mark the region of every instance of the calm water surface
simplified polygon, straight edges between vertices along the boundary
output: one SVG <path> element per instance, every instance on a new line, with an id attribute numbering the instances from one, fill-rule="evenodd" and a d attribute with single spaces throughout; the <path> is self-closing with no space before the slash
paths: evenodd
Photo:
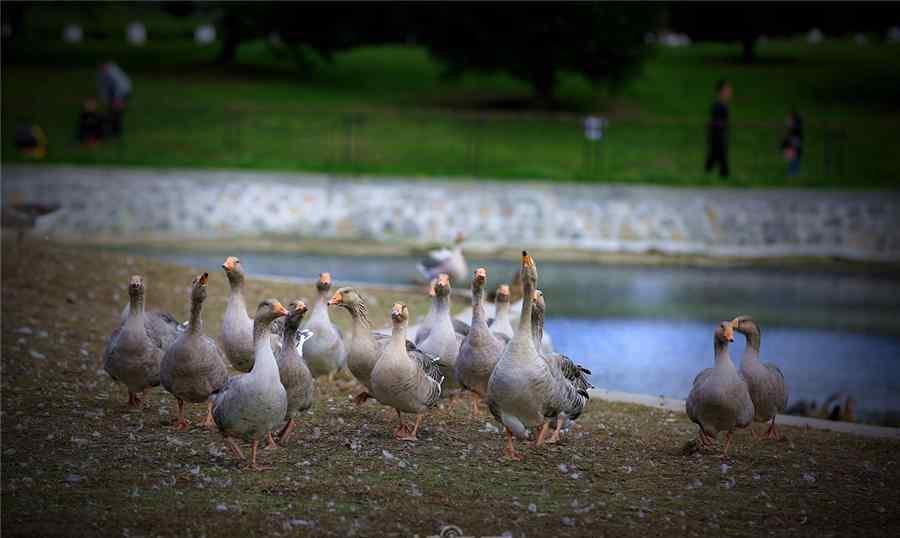
<path id="1" fill-rule="evenodd" d="M 847 391 L 853 396 L 862 412 L 900 409 L 900 279 L 891 276 L 793 270 L 608 266 L 582 263 L 540 263 L 540 286 L 548 303 L 547 329 L 559 350 L 591 368 L 595 385 L 608 389 L 685 398 L 695 373 L 713 363 L 712 332 L 716 321 L 746 314 L 754 316 L 763 327 L 762 356 L 782 368 L 791 388 L 792 399 L 822 400 L 835 391 Z M 243 265 L 249 274 L 313 278 L 321 271 L 330 271 L 337 283 L 407 284 L 417 276 L 414 257 L 355 257 L 239 252 Z M 202 253 L 143 251 L 134 253 L 217 271 L 228 253 Z M 491 284 L 510 281 L 519 265 L 516 261 L 470 260 L 470 267 L 486 266 Z M 736 363 L 744 350 L 743 338 L 739 334 L 730 352 Z"/>

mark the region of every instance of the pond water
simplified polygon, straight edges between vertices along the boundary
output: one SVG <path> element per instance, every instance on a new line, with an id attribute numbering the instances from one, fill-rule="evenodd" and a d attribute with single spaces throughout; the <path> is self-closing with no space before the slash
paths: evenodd
<path id="1" fill-rule="evenodd" d="M 822 401 L 831 394 L 843 390 L 854 398 L 861 416 L 883 411 L 900 412 L 900 280 L 896 276 L 786 269 L 658 267 L 539 262 L 540 284 L 548 305 L 547 329 L 558 349 L 592 370 L 594 384 L 601 388 L 681 398 L 686 397 L 696 372 L 713 364 L 712 333 L 716 322 L 743 314 L 752 315 L 762 326 L 762 357 L 781 367 L 791 388 L 792 402 L 800 399 Z M 248 274 L 314 278 L 322 271 L 330 271 L 337 283 L 409 284 L 417 276 L 414 257 L 352 257 L 253 252 L 239 252 Z M 192 253 L 173 251 L 131 251 L 176 263 L 218 270 L 227 253 Z M 519 266 L 515 260 L 470 260 L 470 267 L 486 266 L 491 285 L 509 281 Z M 743 338 L 738 334 L 730 352 L 736 363 L 744 350 Z"/>

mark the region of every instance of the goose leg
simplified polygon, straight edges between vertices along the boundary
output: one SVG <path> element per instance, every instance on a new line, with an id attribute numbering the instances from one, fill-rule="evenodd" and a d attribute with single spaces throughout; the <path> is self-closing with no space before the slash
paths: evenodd
<path id="1" fill-rule="evenodd" d="M 280 448 L 273 438 L 271 432 L 269 432 L 266 437 L 267 443 L 265 447 L 264 446 L 264 450 L 274 450 Z"/>
<path id="2" fill-rule="evenodd" d="M 245 457 L 235 440 L 229 437 L 224 437 L 224 441 L 229 448 L 237 459 L 241 460 L 245 460 Z"/>
<path id="3" fill-rule="evenodd" d="M 207 415 L 202 425 L 206 428 L 211 428 L 215 425 L 212 411 L 213 407 L 213 403 L 212 398 L 208 399 L 207 411 Z"/>
<path id="4" fill-rule="evenodd" d="M 772 420 L 768 429 L 764 437 L 771 440 L 778 440 L 779 437 L 775 429 L 775 416 L 773 416 Z"/>
<path id="5" fill-rule="evenodd" d="M 728 450 L 731 444 L 731 442 L 732 432 L 730 431 L 726 432 L 724 449 L 723 450 L 723 458 L 727 456 Z"/>
<path id="6" fill-rule="evenodd" d="M 177 411 L 177 415 L 176 420 L 172 423 L 173 428 L 177 431 L 186 431 L 189 427 L 190 423 L 184 416 L 184 401 L 178 397 L 176 400 Z"/>
<path id="7" fill-rule="evenodd" d="M 296 423 L 292 417 L 278 434 L 279 441 L 282 445 L 286 444 L 292 433 L 295 427 Z"/>
<path id="8" fill-rule="evenodd" d="M 367 399 L 371 398 L 371 396 L 368 392 L 364 391 L 354 397 L 353 401 L 354 405 L 358 406 L 364 403 Z"/>
<path id="9" fill-rule="evenodd" d="M 471 400 L 472 408 L 470 414 L 470 418 L 479 418 L 481 414 L 480 407 L 480 397 L 478 393 L 472 392 Z"/>
<path id="10" fill-rule="evenodd" d="M 545 418 L 544 422 L 541 428 L 539 435 L 535 442 L 535 447 L 541 447 L 544 443 L 544 439 L 548 430 L 549 426 L 549 419 Z"/>
<path id="11" fill-rule="evenodd" d="M 506 428 L 507 440 L 507 444 L 504 450 L 504 455 L 509 459 L 516 461 L 522 461 L 523 459 L 516 451 L 513 442 L 513 436 L 511 430 L 508 428 Z"/>
<path id="12" fill-rule="evenodd" d="M 404 423 L 402 415 L 400 411 L 396 410 L 399 422 L 397 426 L 394 430 L 394 434 L 396 438 L 402 440 L 410 434 L 410 430 L 408 426 Z"/>
<path id="13" fill-rule="evenodd" d="M 547 444 L 554 444 L 560 441 L 560 431 L 565 419 L 563 414 L 560 414 L 557 418 L 556 426 L 551 436 L 546 441 Z"/>
<path id="14" fill-rule="evenodd" d="M 262 466 L 257 464 L 256 459 L 259 442 L 256 438 L 252 441 L 251 452 L 251 461 L 249 467 L 252 470 L 258 471 L 263 470 L 269 470 L 274 467 L 268 466 Z"/>
<path id="15" fill-rule="evenodd" d="M 397 437 L 399 440 L 410 441 L 416 441 L 418 440 L 416 435 L 421 423 L 423 416 L 422 414 L 417 414 L 415 424 L 412 430 L 409 434 Z"/>

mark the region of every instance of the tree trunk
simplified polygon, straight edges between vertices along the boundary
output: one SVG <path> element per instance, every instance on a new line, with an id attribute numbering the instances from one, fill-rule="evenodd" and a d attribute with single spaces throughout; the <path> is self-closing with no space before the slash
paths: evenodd
<path id="1" fill-rule="evenodd" d="M 757 36 L 754 34 L 745 34 L 742 39 L 742 55 L 744 63 L 750 64 L 754 62 L 756 58 L 755 49 L 757 40 Z"/>
<path id="2" fill-rule="evenodd" d="M 236 61 L 236 52 L 241 39 L 239 22 L 236 16 L 232 13 L 226 13 L 223 18 L 222 31 L 223 29 L 223 44 L 218 59 L 219 63 L 232 64 Z"/>

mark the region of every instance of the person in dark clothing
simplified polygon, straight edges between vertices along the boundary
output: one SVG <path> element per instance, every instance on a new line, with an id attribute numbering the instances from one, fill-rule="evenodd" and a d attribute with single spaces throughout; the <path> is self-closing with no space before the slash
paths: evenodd
<path id="1" fill-rule="evenodd" d="M 721 79 L 716 85 L 717 99 L 711 110 L 711 118 L 708 125 L 707 144 L 707 157 L 705 165 L 706 172 L 712 170 L 715 165 L 719 165 L 719 175 L 724 178 L 729 176 L 728 157 L 728 119 L 729 115 L 728 104 L 732 96 L 733 91 L 730 82 Z"/>
<path id="2" fill-rule="evenodd" d="M 116 64 L 112 62 L 104 62 L 99 65 L 97 76 L 98 97 L 107 105 L 110 124 L 110 134 L 114 137 L 120 137 L 123 132 L 123 118 L 127 103 L 132 93 L 132 82 L 126 73 Z"/>
<path id="3" fill-rule="evenodd" d="M 796 176 L 799 172 L 800 161 L 802 154 L 802 150 L 803 130 L 802 119 L 798 112 L 794 110 L 789 115 L 786 122 L 787 128 L 787 132 L 783 140 L 781 146 L 784 158 L 788 163 L 788 177 Z"/>
<path id="4" fill-rule="evenodd" d="M 80 144 L 87 145 L 94 145 L 102 139 L 103 135 L 103 118 L 98 111 L 98 105 L 96 99 L 90 98 L 84 102 L 79 118 L 77 137 Z"/>

